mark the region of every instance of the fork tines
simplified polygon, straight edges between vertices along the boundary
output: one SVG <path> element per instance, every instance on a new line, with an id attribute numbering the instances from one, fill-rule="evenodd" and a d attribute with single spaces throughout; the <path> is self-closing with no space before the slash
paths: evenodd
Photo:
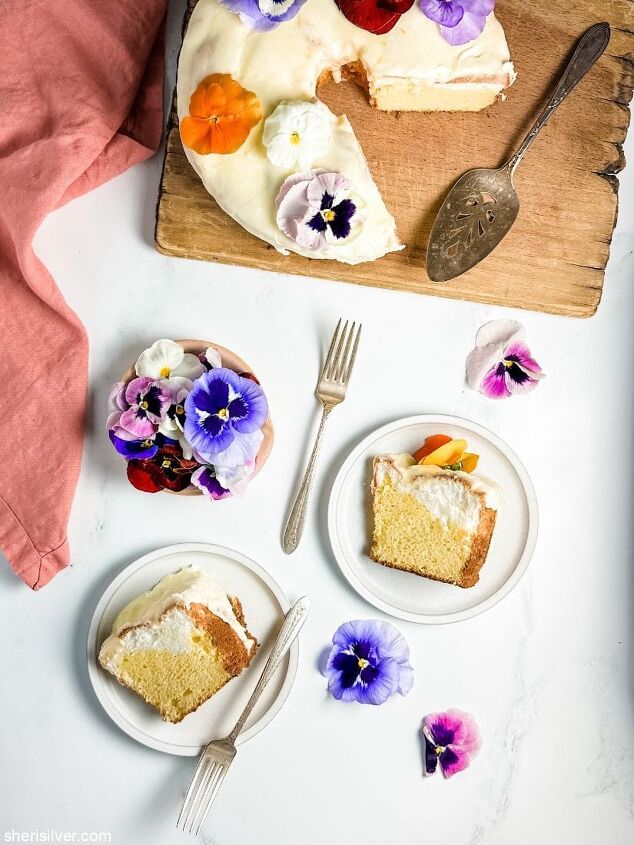
<path id="1" fill-rule="evenodd" d="M 197 836 L 225 777 L 228 767 L 217 760 L 212 760 L 203 756 L 199 762 L 187 793 L 176 824 L 177 828 Z"/>
<path id="2" fill-rule="evenodd" d="M 320 376 L 320 381 L 330 381 L 346 384 L 349 380 L 356 355 L 362 327 L 354 322 L 349 326 L 349 320 L 345 322 L 342 329 L 342 319 L 340 318 L 337 324 Z"/>

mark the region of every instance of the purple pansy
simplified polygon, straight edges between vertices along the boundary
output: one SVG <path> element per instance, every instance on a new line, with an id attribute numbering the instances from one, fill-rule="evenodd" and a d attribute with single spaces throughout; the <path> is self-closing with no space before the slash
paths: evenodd
<path id="1" fill-rule="evenodd" d="M 238 15 L 243 25 L 250 29 L 262 32 L 269 31 L 275 28 L 280 24 L 293 18 L 306 0 L 219 0 L 223 5 L 232 12 Z"/>
<path id="2" fill-rule="evenodd" d="M 174 444 L 177 442 L 169 438 L 165 437 L 159 433 L 153 436 L 143 439 L 131 439 L 119 436 L 114 430 L 110 430 L 108 433 L 115 450 L 127 460 L 150 458 L 154 457 L 161 446 L 167 444 Z"/>
<path id="3" fill-rule="evenodd" d="M 195 456 L 202 458 L 202 462 L 227 467 L 238 467 L 253 459 L 263 439 L 261 428 L 268 415 L 268 404 L 262 388 L 252 380 L 244 378 L 225 367 L 212 369 L 197 379 L 185 402 L 184 435 L 193 448 Z"/>
<path id="4" fill-rule="evenodd" d="M 498 399 L 512 395 L 530 392 L 545 375 L 540 366 L 533 357 L 524 339 L 524 329 L 521 323 L 513 320 L 495 320 L 482 326 L 476 336 L 476 345 L 467 358 L 466 367 L 468 384 L 491 398 Z"/>
<path id="5" fill-rule="evenodd" d="M 424 15 L 439 25 L 440 33 L 449 44 L 456 46 L 466 44 L 479 36 L 484 29 L 487 17 L 493 10 L 495 6 L 495 0 L 420 0 L 420 8 Z"/>
<path id="6" fill-rule="evenodd" d="M 328 689 L 336 699 L 376 705 L 384 703 L 393 693 L 407 694 L 413 685 L 413 670 L 409 662 L 409 647 L 399 631 L 388 622 L 370 619 L 350 621 L 341 625 L 335 633 L 325 672 L 328 679 Z"/>
<path id="7" fill-rule="evenodd" d="M 119 427 L 136 438 L 143 439 L 154 435 L 169 406 L 171 397 L 169 391 L 158 382 L 149 377 L 138 377 L 128 383 L 123 394 L 127 408 L 122 411 L 118 421 L 114 428 Z"/>
<path id="8" fill-rule="evenodd" d="M 255 460 L 252 460 L 236 468 L 216 467 L 209 465 L 203 466 L 192 475 L 192 483 L 204 494 L 215 500 L 235 496 L 242 496 L 255 469 Z"/>
<path id="9" fill-rule="evenodd" d="M 219 500 L 232 496 L 231 492 L 221 485 L 212 466 L 208 465 L 201 467 L 194 472 L 191 479 L 191 483 L 195 486 L 205 495 L 214 500 Z"/>
<path id="10" fill-rule="evenodd" d="M 318 169 L 290 175 L 283 183 L 276 198 L 277 222 L 281 231 L 298 244 L 308 250 L 318 250 L 328 246 L 342 243 L 359 233 L 362 217 L 359 212 L 360 200 L 354 193 L 351 182 L 341 174 Z"/>
<path id="11" fill-rule="evenodd" d="M 454 707 L 445 712 L 433 713 L 424 717 L 422 728 L 425 744 L 425 775 L 432 775 L 439 766 L 444 777 L 449 778 L 467 767 L 480 750 L 481 740 L 477 725 L 472 715 Z"/>

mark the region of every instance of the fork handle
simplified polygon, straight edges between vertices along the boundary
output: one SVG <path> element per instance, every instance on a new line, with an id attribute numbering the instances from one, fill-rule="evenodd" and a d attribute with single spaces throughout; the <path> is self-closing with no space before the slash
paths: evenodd
<path id="1" fill-rule="evenodd" d="M 303 596 L 295 603 L 286 616 L 261 675 L 242 713 L 235 726 L 227 738 L 230 742 L 234 744 L 246 721 L 264 689 L 274 674 L 281 660 L 287 652 L 297 636 L 306 619 L 310 603 L 307 596 Z"/>
<path id="2" fill-rule="evenodd" d="M 333 405 L 324 405 L 319 428 L 309 462 L 286 524 L 283 536 L 283 549 L 286 554 L 290 554 L 297 548 L 303 532 L 308 501 L 313 483 L 314 471 L 321 444 L 322 437 L 326 421 L 332 409 Z"/>

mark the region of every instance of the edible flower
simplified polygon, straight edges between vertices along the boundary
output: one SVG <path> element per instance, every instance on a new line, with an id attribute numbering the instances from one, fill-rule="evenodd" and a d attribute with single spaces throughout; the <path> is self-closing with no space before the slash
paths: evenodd
<path id="1" fill-rule="evenodd" d="M 215 500 L 242 495 L 255 469 L 255 459 L 240 467 L 232 468 L 215 467 L 211 465 L 202 466 L 193 473 L 191 481 L 202 493 Z"/>
<path id="2" fill-rule="evenodd" d="M 467 452 L 467 442 L 462 439 L 453 439 L 446 435 L 440 434 L 428 437 L 422 447 L 414 453 L 414 457 L 418 464 L 437 466 L 447 470 L 460 471 L 471 473 L 476 469 L 479 459 L 479 455 Z"/>
<path id="3" fill-rule="evenodd" d="M 439 766 L 444 777 L 448 779 L 457 773 L 466 769 L 481 747 L 480 733 L 474 718 L 471 714 L 452 707 L 447 712 L 433 713 L 423 717 L 422 731 L 425 743 L 425 775 L 432 775 Z"/>
<path id="4" fill-rule="evenodd" d="M 390 31 L 396 24 L 401 16 L 412 7 L 414 0 L 335 0 L 337 6 L 348 20 L 360 28 L 377 35 L 381 35 Z"/>
<path id="5" fill-rule="evenodd" d="M 269 31 L 277 27 L 281 23 L 292 19 L 298 12 L 305 0 L 220 0 L 221 4 L 234 13 L 238 15 L 243 25 L 252 30 L 261 31 Z"/>
<path id="6" fill-rule="evenodd" d="M 200 155 L 233 153 L 243 145 L 252 129 L 262 118 L 261 104 L 254 93 L 245 89 L 228 74 L 215 73 L 206 77 L 201 81 L 191 97 L 189 107 L 189 114 L 180 121 L 180 132 L 183 143 Z"/>
<path id="7" fill-rule="evenodd" d="M 222 366 L 222 362 L 220 352 L 214 347 L 209 346 L 201 355 L 200 359 L 206 370 Z"/>
<path id="8" fill-rule="evenodd" d="M 119 428 L 135 438 L 143 439 L 155 435 L 170 403 L 170 392 L 158 382 L 148 377 L 140 377 L 131 380 L 122 392 L 117 394 L 117 401 L 123 400 L 126 406 L 112 427 L 116 434 Z M 109 418 L 109 423 L 114 421 Z"/>
<path id="9" fill-rule="evenodd" d="M 346 622 L 339 627 L 333 636 L 332 645 L 325 670 L 329 691 L 335 699 L 376 705 L 384 703 L 391 695 L 397 692 L 404 696 L 409 692 L 413 684 L 413 669 L 409 662 L 409 647 L 397 628 L 387 622 L 370 619 Z"/>
<path id="10" fill-rule="evenodd" d="M 320 169 L 292 175 L 285 180 L 276 198 L 277 222 L 282 232 L 302 247 L 312 251 L 343 243 L 357 235 L 360 231 L 363 216 L 358 212 L 362 202 L 353 192 L 351 182 L 341 174 Z"/>
<path id="11" fill-rule="evenodd" d="M 127 467 L 128 478 L 132 485 L 143 492 L 155 493 L 165 489 L 175 492 L 179 492 L 190 486 L 192 474 L 198 466 L 197 461 L 184 459 L 179 445 L 165 441 L 151 458 L 129 460 Z"/>
<path id="12" fill-rule="evenodd" d="M 168 438 L 179 442 L 185 458 L 192 459 L 192 447 L 187 441 L 184 435 L 185 410 L 184 403 L 187 396 L 193 387 L 193 383 L 190 379 L 176 376 L 172 377 L 161 382 L 165 388 L 169 390 L 171 396 L 171 400 L 163 419 L 159 425 L 158 432 Z"/>
<path id="13" fill-rule="evenodd" d="M 195 354 L 186 353 L 181 345 L 170 339 L 159 339 L 140 354 L 135 365 L 136 376 L 145 376 L 155 379 L 169 379 L 173 377 L 188 378 L 191 382 L 204 372 L 205 368 Z"/>
<path id="14" fill-rule="evenodd" d="M 466 44 L 479 36 L 484 29 L 487 17 L 493 10 L 495 6 L 495 0 L 420 0 L 419 7 L 423 14 L 431 20 L 438 24 L 441 35 L 448 43 L 454 46 Z"/>
<path id="15" fill-rule="evenodd" d="M 331 120 L 330 113 L 326 106 L 320 102 L 314 102 L 300 101 L 283 101 L 274 110 L 265 121 L 262 140 L 267 152 L 267 157 L 275 166 L 288 169 L 298 166 L 302 171 L 310 168 L 315 160 L 326 154 L 331 142 Z"/>
<path id="16" fill-rule="evenodd" d="M 466 364 L 467 379 L 470 386 L 481 391 L 486 396 L 493 399 L 500 399 L 516 394 L 527 393 L 534 389 L 545 375 L 540 366 L 533 357 L 529 348 L 525 341 L 525 333 L 522 324 L 513 320 L 496 320 L 481 326 L 476 336 L 476 346 L 468 356 Z"/>
<path id="17" fill-rule="evenodd" d="M 263 437 L 261 429 L 268 415 L 268 404 L 262 388 L 251 379 L 245 378 L 226 368 L 220 367 L 208 371 L 196 381 L 185 401 L 184 435 L 195 451 L 195 457 L 200 457 L 202 463 L 228 467 L 238 467 L 255 458 Z"/>

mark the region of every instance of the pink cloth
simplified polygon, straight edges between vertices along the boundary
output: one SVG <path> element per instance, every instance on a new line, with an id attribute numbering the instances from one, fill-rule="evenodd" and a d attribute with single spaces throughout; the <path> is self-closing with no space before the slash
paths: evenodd
<path id="1" fill-rule="evenodd" d="M 163 122 L 163 28 L 166 0 L 1 0 L 0 5 L 0 286 L 0 347 L 3 390 L 0 447 L 0 544 L 17 574 L 33 589 L 39 589 L 69 563 L 67 523 L 80 465 L 86 400 L 88 340 L 81 322 L 65 302 L 50 275 L 32 251 L 32 238 L 48 212 L 149 157 L 159 147 Z"/>

